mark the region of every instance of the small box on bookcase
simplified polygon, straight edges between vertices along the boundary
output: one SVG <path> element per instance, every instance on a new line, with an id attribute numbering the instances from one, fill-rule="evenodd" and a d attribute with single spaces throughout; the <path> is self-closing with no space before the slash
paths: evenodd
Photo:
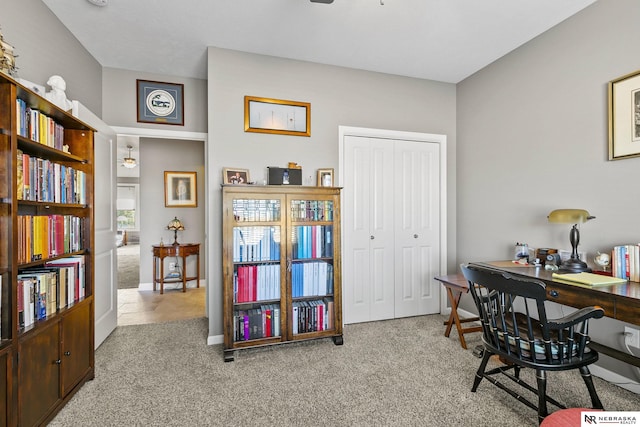
<path id="1" fill-rule="evenodd" d="M 268 167 L 268 185 L 302 185 L 302 169 L 285 168 L 275 167 Z"/>

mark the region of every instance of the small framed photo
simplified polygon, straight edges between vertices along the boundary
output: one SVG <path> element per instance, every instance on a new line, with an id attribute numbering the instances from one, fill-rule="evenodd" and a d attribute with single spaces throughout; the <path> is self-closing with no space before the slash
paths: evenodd
<path id="1" fill-rule="evenodd" d="M 184 125 L 184 84 L 178 84 L 141 80 L 137 79 L 137 121 L 143 123 L 150 123 L 176 125 Z"/>
<path id="2" fill-rule="evenodd" d="M 311 132 L 310 127 L 310 103 L 257 97 L 245 96 L 244 100 L 245 108 L 245 115 L 244 120 L 245 132 L 251 132 L 303 136 L 309 137 Z"/>
<path id="3" fill-rule="evenodd" d="M 614 160 L 640 156 L 640 70 L 634 72 L 609 82 L 608 94 L 609 102 L 609 160 Z"/>
<path id="4" fill-rule="evenodd" d="M 334 168 L 327 168 L 325 169 L 317 169 L 317 186 L 322 187 L 334 187 Z"/>
<path id="5" fill-rule="evenodd" d="M 164 171 L 165 205 L 167 207 L 197 207 L 197 172 Z"/>
<path id="6" fill-rule="evenodd" d="M 223 168 L 223 184 L 248 184 L 250 178 L 248 169 L 232 168 Z"/>

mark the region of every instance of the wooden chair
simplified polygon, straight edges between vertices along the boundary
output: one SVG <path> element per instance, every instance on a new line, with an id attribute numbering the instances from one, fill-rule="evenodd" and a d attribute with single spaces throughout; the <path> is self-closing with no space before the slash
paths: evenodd
<path id="1" fill-rule="evenodd" d="M 548 319 L 545 310 L 546 291 L 544 282 L 513 276 L 509 274 L 473 265 L 462 266 L 462 271 L 469 284 L 469 289 L 479 313 L 483 330 L 484 353 L 472 387 L 472 392 L 476 391 L 481 381 L 485 378 L 531 408 L 537 410 L 539 423 L 548 415 L 547 401 L 562 409 L 566 407 L 546 394 L 546 372 L 578 369 L 589 392 L 593 408 L 604 409 L 596 392 L 588 365 L 598 360 L 598 353 L 589 348 L 588 319 L 604 317 L 604 310 L 599 307 L 586 307 L 560 319 Z M 537 405 L 498 380 L 499 373 L 539 396 Z M 537 388 L 520 379 L 520 368 L 531 368 L 536 370 Z M 487 363 L 492 355 L 497 355 L 506 364 L 486 372 Z"/>

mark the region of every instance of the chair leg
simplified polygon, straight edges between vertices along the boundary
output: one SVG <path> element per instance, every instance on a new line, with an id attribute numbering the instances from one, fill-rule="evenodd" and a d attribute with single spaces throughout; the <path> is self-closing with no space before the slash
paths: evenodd
<path id="1" fill-rule="evenodd" d="M 546 399 L 546 373 L 544 370 L 536 369 L 536 374 L 538 393 L 538 413 L 539 423 L 543 422 L 542 421 L 548 414 Z"/>
<path id="2" fill-rule="evenodd" d="M 604 409 L 602 404 L 598 396 L 593 383 L 593 379 L 587 366 L 584 366 L 579 368 L 582 377 L 586 385 L 590 395 L 592 403 L 592 407 L 595 409 Z"/>
<path id="3" fill-rule="evenodd" d="M 483 353 L 483 358 L 479 367 L 477 371 L 471 391 L 475 392 L 480 383 L 483 378 L 486 366 L 489 360 L 492 355 L 493 354 L 485 349 Z"/>

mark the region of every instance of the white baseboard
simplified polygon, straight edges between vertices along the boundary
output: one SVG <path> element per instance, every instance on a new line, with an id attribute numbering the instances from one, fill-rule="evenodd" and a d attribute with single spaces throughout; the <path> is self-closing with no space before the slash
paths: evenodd
<path id="1" fill-rule="evenodd" d="M 153 284 L 150 282 L 146 283 L 140 283 L 138 289 L 142 291 L 153 291 Z M 165 283 L 165 289 L 175 287 L 181 287 L 181 283 L 171 283 L 169 284 Z M 187 288 L 197 288 L 195 280 L 186 283 Z M 200 287 L 206 287 L 206 279 L 200 279 Z M 158 283 L 155 287 L 159 287 Z"/>
<path id="2" fill-rule="evenodd" d="M 640 395 L 640 383 L 631 379 L 618 374 L 607 369 L 599 366 L 597 364 L 589 365 L 589 369 L 592 374 L 593 375 L 603 379 L 622 388 L 626 389 Z"/>
<path id="3" fill-rule="evenodd" d="M 210 345 L 223 344 L 223 335 L 217 335 L 213 336 L 209 335 L 207 339 L 207 345 Z"/>

